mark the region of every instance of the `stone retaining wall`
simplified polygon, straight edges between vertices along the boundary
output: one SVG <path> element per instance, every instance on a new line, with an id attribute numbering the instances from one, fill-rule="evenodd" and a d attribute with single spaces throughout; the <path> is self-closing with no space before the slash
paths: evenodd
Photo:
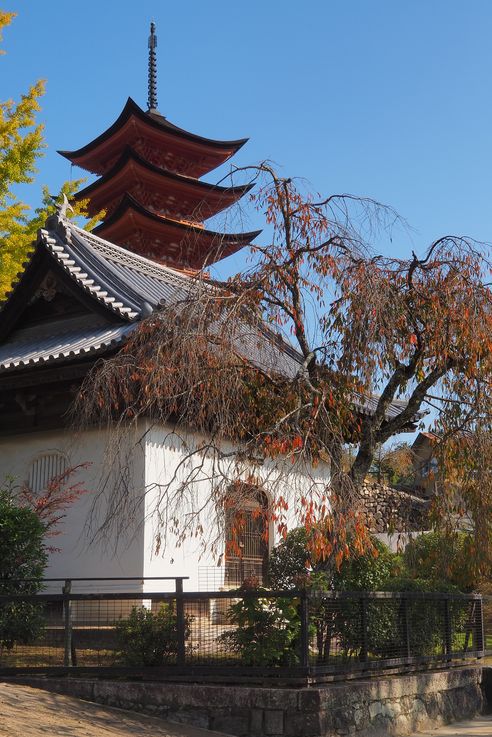
<path id="1" fill-rule="evenodd" d="M 207 684 L 105 681 L 101 680 L 25 677 L 14 681 L 56 692 L 68 694 L 99 703 L 144 712 L 174 721 L 225 732 L 240 737 L 339 737 L 346 735 L 378 737 L 382 735 L 406 735 L 416 730 L 427 729 L 476 715 L 482 708 L 481 668 L 473 666 L 448 670 L 331 684 L 306 688 L 285 688 Z"/>
<path id="2" fill-rule="evenodd" d="M 428 526 L 429 500 L 376 482 L 366 482 L 361 489 L 361 493 L 363 504 L 367 517 L 367 522 L 371 531 L 376 533 L 421 531 Z"/>

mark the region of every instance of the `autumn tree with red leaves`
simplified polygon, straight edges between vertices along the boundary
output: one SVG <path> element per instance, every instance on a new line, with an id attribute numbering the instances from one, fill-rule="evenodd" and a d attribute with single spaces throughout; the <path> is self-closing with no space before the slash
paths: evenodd
<path id="1" fill-rule="evenodd" d="M 128 511 L 128 456 L 122 457 L 122 435 L 129 436 L 144 416 L 183 438 L 186 456 L 170 480 L 161 486 L 153 513 L 159 528 L 175 531 L 182 538 L 202 532 L 204 515 L 237 502 L 238 510 L 249 485 L 262 484 L 271 497 L 270 514 L 284 534 L 289 508 L 303 525 L 320 532 L 311 536 L 317 556 L 335 556 L 338 563 L 353 550 L 359 551 L 369 544 L 359 490 L 380 446 L 416 424 L 431 402 L 439 421 L 449 425 L 450 410 L 455 427 L 473 429 L 490 414 L 492 295 L 487 279 L 491 267 L 484 247 L 465 237 L 445 236 L 435 241 L 420 255 L 413 252 L 406 258 L 376 254 L 373 242 L 399 219 L 392 211 L 374 201 L 340 194 L 321 199 L 303 191 L 296 181 L 280 177 L 269 164 L 246 169 L 259 181 L 253 200 L 271 229 L 269 245 L 252 247 L 252 267 L 221 285 L 199 277 L 191 281 L 187 297 L 144 320 L 115 358 L 100 363 L 84 384 L 74 413 L 82 426 L 96 422 L 112 427 L 112 445 L 108 450 L 108 472 L 121 479 L 99 528 L 105 530 L 122 522 Z M 491 509 L 485 510 L 476 489 L 468 503 L 476 529 L 490 523 Z M 209 481 L 210 498 L 197 502 L 194 489 L 198 476 Z M 342 464 L 343 446 L 348 442 L 356 449 L 349 469 Z M 331 481 L 321 479 L 318 470 L 331 465 Z M 290 346 L 298 352 L 294 371 Z"/>

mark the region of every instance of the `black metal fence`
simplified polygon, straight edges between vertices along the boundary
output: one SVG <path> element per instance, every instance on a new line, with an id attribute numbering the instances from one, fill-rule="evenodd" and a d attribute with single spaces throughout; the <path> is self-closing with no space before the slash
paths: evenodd
<path id="1" fill-rule="evenodd" d="M 483 595 L 483 610 L 484 632 L 484 641 L 485 657 L 492 658 L 492 595 Z"/>
<path id="2" fill-rule="evenodd" d="M 0 595 L 0 672 L 40 669 L 101 669 L 116 672 L 140 673 L 153 678 L 173 676 L 255 676 L 308 677 L 343 676 L 390 668 L 398 670 L 437 663 L 451 665 L 455 662 L 482 657 L 484 650 L 482 596 L 420 593 L 271 591 L 184 592 L 181 579 L 173 592 L 141 593 L 130 592 L 72 593 L 66 585 L 60 594 Z"/>

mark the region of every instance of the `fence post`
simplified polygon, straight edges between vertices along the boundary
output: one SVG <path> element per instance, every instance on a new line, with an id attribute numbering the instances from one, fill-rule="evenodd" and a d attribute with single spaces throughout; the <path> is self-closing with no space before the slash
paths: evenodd
<path id="1" fill-rule="evenodd" d="M 301 595 L 300 606 L 301 634 L 300 641 L 300 666 L 307 668 L 309 665 L 309 605 L 308 592 L 304 589 Z"/>
<path id="2" fill-rule="evenodd" d="M 480 598 L 476 600 L 475 617 L 474 630 L 476 634 L 475 650 L 481 653 L 480 657 L 484 657 L 483 656 L 485 649 L 484 644 L 485 640 L 484 631 L 483 604 L 482 595 Z"/>
<path id="3" fill-rule="evenodd" d="M 72 583 L 71 579 L 66 579 L 62 590 L 64 597 L 64 665 L 68 667 L 73 666 L 72 649 L 72 603 L 70 597 Z"/>
<path id="4" fill-rule="evenodd" d="M 405 643 L 406 657 L 409 658 L 411 657 L 410 624 L 409 619 L 408 602 L 408 598 L 404 593 L 402 603 L 402 612 L 404 633 Z"/>
<path id="5" fill-rule="evenodd" d="M 367 619 L 367 601 L 366 597 L 363 593 L 360 600 L 360 607 L 362 635 L 362 645 L 361 649 L 360 658 L 362 661 L 367 662 L 368 660 L 368 635 L 367 628 L 368 624 Z"/>
<path id="6" fill-rule="evenodd" d="M 445 654 L 450 656 L 452 651 L 452 640 L 451 625 L 450 606 L 450 602 L 448 597 L 446 596 L 444 601 L 445 607 L 444 617 L 445 625 Z"/>
<path id="7" fill-rule="evenodd" d="M 175 583 L 176 589 L 176 607 L 177 629 L 177 665 L 184 665 L 185 661 L 185 653 L 186 649 L 185 642 L 185 617 L 184 610 L 183 587 L 183 579 L 177 578 Z"/>

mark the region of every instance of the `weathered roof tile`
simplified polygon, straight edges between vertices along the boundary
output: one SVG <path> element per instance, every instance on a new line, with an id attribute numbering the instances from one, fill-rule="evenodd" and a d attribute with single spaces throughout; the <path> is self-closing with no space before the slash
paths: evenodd
<path id="1" fill-rule="evenodd" d="M 65 320 L 63 325 L 50 323 L 42 325 L 14 331 L 6 342 L 0 345 L 0 372 L 12 370 L 38 364 L 48 364 L 61 359 L 68 359 L 105 351 L 121 343 L 134 328 L 134 325 L 128 324 L 117 325 L 111 324 L 97 316 L 84 316 Z"/>

